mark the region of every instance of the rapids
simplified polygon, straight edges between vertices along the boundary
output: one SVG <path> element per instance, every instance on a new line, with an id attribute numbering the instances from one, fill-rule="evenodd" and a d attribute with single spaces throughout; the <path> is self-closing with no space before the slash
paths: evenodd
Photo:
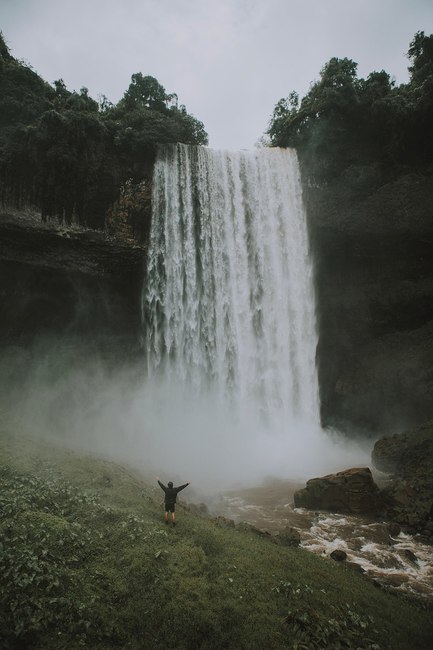
<path id="1" fill-rule="evenodd" d="M 287 527 L 295 528 L 300 533 L 300 546 L 331 561 L 330 554 L 335 550 L 343 550 L 347 555 L 346 561 L 378 584 L 390 590 L 400 592 L 433 604 L 433 548 L 419 537 L 402 533 L 391 535 L 387 522 L 335 513 L 315 512 L 293 507 L 293 491 L 305 486 L 288 481 L 269 480 L 258 487 L 224 493 L 213 505 L 212 512 L 232 519 L 235 523 L 246 522 L 273 535 Z"/>

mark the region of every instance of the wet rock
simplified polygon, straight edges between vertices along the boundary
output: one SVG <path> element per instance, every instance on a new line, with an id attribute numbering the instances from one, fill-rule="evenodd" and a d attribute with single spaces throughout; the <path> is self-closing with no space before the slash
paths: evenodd
<path id="1" fill-rule="evenodd" d="M 426 524 L 425 529 L 429 535 L 433 535 L 433 521 L 428 521 Z"/>
<path id="2" fill-rule="evenodd" d="M 347 559 L 347 553 L 344 551 L 340 549 L 336 549 L 330 553 L 330 557 L 334 560 L 339 562 L 343 561 Z"/>
<path id="3" fill-rule="evenodd" d="M 373 480 L 370 468 L 353 468 L 338 473 L 308 480 L 305 488 L 294 493 L 295 506 L 309 509 L 330 511 L 346 513 L 374 515 L 383 510 L 383 502 L 379 494 L 379 489 Z"/>
<path id="4" fill-rule="evenodd" d="M 391 473 L 391 478 L 386 486 L 381 492 L 382 497 L 386 503 L 386 516 L 401 526 L 407 531 L 415 533 L 429 531 L 429 526 L 432 521 L 433 506 L 431 498 L 433 491 L 433 420 L 406 432 L 383 438 L 376 442 L 372 454 L 372 460 L 376 469 Z M 431 529 L 433 537 L 433 524 Z"/>
<path id="5" fill-rule="evenodd" d="M 407 478 L 424 474 L 426 470 L 431 470 L 427 473 L 432 474 L 431 461 L 433 454 L 433 420 L 420 426 L 408 431 L 378 440 L 374 446 L 372 454 L 372 460 L 376 468 L 384 472 L 395 474 Z"/>
<path id="6" fill-rule="evenodd" d="M 204 517 L 209 517 L 210 515 L 208 507 L 205 503 L 200 503 L 198 504 L 189 504 L 188 506 L 188 510 L 193 513 L 199 516 Z"/>
<path id="7" fill-rule="evenodd" d="M 270 532 L 266 530 L 260 529 L 253 525 L 246 522 L 242 522 L 238 524 L 237 529 L 246 532 L 251 532 L 261 537 L 271 538 L 272 537 Z"/>
<path id="8" fill-rule="evenodd" d="M 395 538 L 396 537 L 400 534 L 401 530 L 401 526 L 399 524 L 395 522 L 391 522 L 388 526 L 388 531 L 390 536 Z"/>
<path id="9" fill-rule="evenodd" d="M 383 588 L 392 587 L 398 588 L 405 584 L 409 583 L 409 577 L 402 573 L 395 573 L 387 576 L 386 582 L 383 581 L 383 578 L 378 577 L 374 582 L 377 581 L 377 585 Z"/>
<path id="10" fill-rule="evenodd" d="M 356 562 L 347 562 L 346 560 L 345 565 L 345 566 L 350 568 L 351 569 L 355 572 L 361 574 L 366 574 L 366 572 L 364 568 L 359 564 Z"/>
<path id="11" fill-rule="evenodd" d="M 416 564 L 418 563 L 418 559 L 414 553 L 409 549 L 404 549 L 404 555 L 408 560 L 414 564 Z"/>
<path id="12" fill-rule="evenodd" d="M 224 527 L 234 528 L 235 524 L 233 520 L 223 516 L 219 516 L 214 519 L 215 524 L 219 526 Z"/>
<path id="13" fill-rule="evenodd" d="M 301 537 L 299 532 L 297 529 L 288 526 L 284 529 L 275 535 L 275 541 L 283 545 L 287 546 L 298 547 L 301 541 Z"/>

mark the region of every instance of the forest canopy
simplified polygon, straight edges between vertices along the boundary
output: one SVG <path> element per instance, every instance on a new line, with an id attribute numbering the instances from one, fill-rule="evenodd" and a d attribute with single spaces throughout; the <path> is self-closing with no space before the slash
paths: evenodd
<path id="1" fill-rule="evenodd" d="M 139 188 L 142 181 L 150 176 L 156 145 L 167 143 L 208 144 L 208 138 L 203 124 L 179 104 L 176 93 L 168 93 L 156 78 L 139 72 L 132 74 L 129 86 L 118 103 L 113 105 L 104 95 L 97 101 L 90 96 L 86 88 L 70 92 L 62 79 L 47 83 L 28 65 L 13 57 L 0 32 L 0 204 L 19 208 L 30 206 L 40 211 L 43 220 L 55 218 L 62 222 L 97 228 L 105 227 L 109 209 L 119 197 L 123 187 Z M 390 169 L 405 165 L 424 166 L 432 162 L 433 136 L 433 38 L 421 31 L 416 33 L 407 50 L 409 82 L 398 86 L 385 70 L 371 72 L 366 79 L 357 77 L 357 63 L 347 58 L 331 58 L 322 68 L 319 79 L 312 84 L 307 94 L 301 100 L 295 90 L 276 103 L 267 133 L 270 146 L 296 147 L 306 175 L 320 183 L 327 182 L 353 166 L 379 166 Z"/>
<path id="2" fill-rule="evenodd" d="M 43 220 L 55 217 L 61 222 L 75 222 L 81 225 L 96 228 L 104 227 L 108 209 L 118 197 L 120 189 L 126 182 L 140 182 L 148 174 L 156 145 L 173 142 L 192 144 L 207 144 L 208 137 L 203 124 L 180 105 L 176 94 L 167 92 L 157 79 L 139 72 L 132 75 L 130 85 L 119 102 L 114 105 L 104 97 L 97 101 L 90 97 L 85 87 L 78 92 L 68 90 L 62 79 L 57 80 L 51 85 L 45 81 L 29 66 L 13 57 L 2 34 L 0 34 L 0 203 L 17 207 L 32 206 L 40 210 Z"/>
<path id="3" fill-rule="evenodd" d="M 432 161 L 433 139 L 433 35 L 427 36 L 421 31 L 415 34 L 407 53 L 409 61 L 409 82 L 398 86 L 385 70 L 372 72 L 365 80 L 357 77 L 357 63 L 347 58 L 331 58 L 321 70 L 319 80 L 312 84 L 308 93 L 300 101 L 298 94 L 293 91 L 285 98 L 279 100 L 274 109 L 267 133 L 272 146 L 296 147 L 307 171 L 320 182 L 333 178 L 352 165 L 384 164 L 388 166 L 409 165 L 413 166 L 422 165 Z"/>

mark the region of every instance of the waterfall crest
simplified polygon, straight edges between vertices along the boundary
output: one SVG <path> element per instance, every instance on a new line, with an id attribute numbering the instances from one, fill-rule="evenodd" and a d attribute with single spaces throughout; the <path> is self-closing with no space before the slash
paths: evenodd
<path id="1" fill-rule="evenodd" d="M 284 149 L 262 149 L 252 152 L 229 152 L 178 144 L 160 147 L 154 170 L 153 210 L 147 272 L 143 302 L 143 314 L 145 319 L 148 374 L 151 379 L 161 378 L 173 385 L 189 386 L 196 398 L 209 393 L 239 420 L 255 418 L 272 431 L 283 432 L 294 421 L 308 421 L 319 427 L 318 383 L 315 364 L 316 336 L 312 274 L 298 163 L 295 151 Z"/>

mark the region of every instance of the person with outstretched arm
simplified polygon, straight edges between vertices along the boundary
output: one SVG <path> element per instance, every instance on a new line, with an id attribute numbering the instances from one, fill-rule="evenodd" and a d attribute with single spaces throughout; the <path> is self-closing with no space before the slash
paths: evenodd
<path id="1" fill-rule="evenodd" d="M 164 516 L 165 524 L 169 524 L 169 512 L 171 512 L 172 521 L 172 525 L 175 526 L 175 506 L 178 493 L 189 485 L 190 485 L 190 481 L 180 486 L 176 487 L 173 486 L 173 482 L 169 481 L 166 487 L 160 480 L 159 477 L 156 477 L 158 483 L 161 488 L 165 494 L 165 509 Z"/>

